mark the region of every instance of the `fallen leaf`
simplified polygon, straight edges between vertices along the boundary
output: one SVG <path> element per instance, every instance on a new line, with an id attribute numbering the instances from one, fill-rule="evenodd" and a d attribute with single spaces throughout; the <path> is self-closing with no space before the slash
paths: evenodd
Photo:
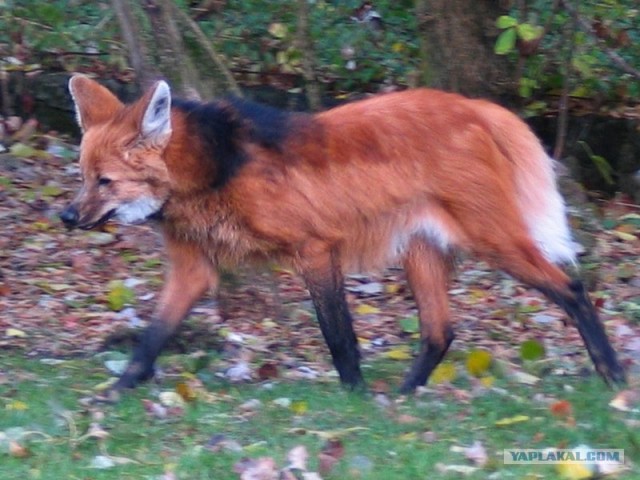
<path id="1" fill-rule="evenodd" d="M 623 241 L 628 242 L 633 242 L 637 240 L 639 238 L 632 234 L 623 231 L 615 230 L 611 231 L 611 232 L 614 236 Z"/>
<path id="2" fill-rule="evenodd" d="M 281 39 L 285 38 L 287 36 L 288 30 L 287 26 L 285 24 L 278 22 L 274 22 L 269 25 L 268 30 L 269 33 L 276 38 Z"/>
<path id="3" fill-rule="evenodd" d="M 636 412 L 640 411 L 640 391 L 636 390 L 623 390 L 616 395 L 609 403 L 609 406 L 617 410 L 627 412 Z"/>
<path id="4" fill-rule="evenodd" d="M 390 392 L 391 388 L 387 382 L 381 379 L 376 379 L 378 380 L 374 380 L 371 384 L 370 389 L 373 393 L 387 394 Z"/>
<path id="5" fill-rule="evenodd" d="M 155 417 L 155 418 L 164 419 L 168 417 L 169 413 L 168 408 L 160 404 L 147 399 L 142 399 L 143 406 L 148 416 Z"/>
<path id="6" fill-rule="evenodd" d="M 110 309 L 114 311 L 119 311 L 123 309 L 125 305 L 132 303 L 135 298 L 134 292 L 121 281 L 113 281 L 108 284 L 107 302 Z"/>
<path id="7" fill-rule="evenodd" d="M 240 405 L 239 405 L 238 409 L 242 412 L 255 412 L 260 409 L 261 409 L 263 404 L 262 403 L 259 399 L 254 398 L 246 401 Z"/>
<path id="8" fill-rule="evenodd" d="M 116 462 L 109 457 L 104 455 L 98 455 L 93 458 L 90 464 L 90 468 L 99 469 L 107 469 L 112 468 L 116 466 Z"/>
<path id="9" fill-rule="evenodd" d="M 477 471 L 479 468 L 465 465 L 445 465 L 441 463 L 437 463 L 435 467 L 438 472 L 443 473 L 452 473 L 461 474 L 467 476 L 471 475 Z"/>
<path id="10" fill-rule="evenodd" d="M 474 350 L 469 353 L 467 357 L 466 364 L 467 369 L 472 375 L 477 377 L 481 376 L 488 370 L 491 365 L 492 361 L 492 354 L 484 350 Z"/>
<path id="11" fill-rule="evenodd" d="M 419 422 L 422 420 L 418 417 L 417 417 L 407 414 L 401 414 L 396 417 L 395 418 L 396 422 L 400 424 L 414 424 Z"/>
<path id="12" fill-rule="evenodd" d="M 488 460 L 488 456 L 486 450 L 480 441 L 475 441 L 471 446 L 466 449 L 464 453 L 466 458 L 470 460 L 473 464 L 479 467 L 483 467 L 487 464 Z"/>
<path id="13" fill-rule="evenodd" d="M 281 397 L 272 401 L 273 404 L 279 407 L 284 408 L 290 408 L 292 403 L 291 399 L 286 397 Z"/>
<path id="14" fill-rule="evenodd" d="M 27 334 L 23 331 L 19 329 L 13 328 L 8 328 L 4 334 L 8 337 L 19 338 L 23 338 L 27 337 Z"/>
<path id="15" fill-rule="evenodd" d="M 408 432 L 399 436 L 398 439 L 401 441 L 410 442 L 414 441 L 418 439 L 418 433 L 416 432 Z"/>
<path id="16" fill-rule="evenodd" d="M 113 243 L 117 240 L 116 236 L 110 233 L 106 232 L 101 232 L 93 231 L 86 234 L 87 243 L 92 246 L 104 246 L 109 245 Z"/>
<path id="17" fill-rule="evenodd" d="M 308 405 L 306 401 L 293 401 L 290 408 L 292 412 L 296 415 L 302 415 L 308 411 Z"/>
<path id="18" fill-rule="evenodd" d="M 495 377 L 491 375 L 487 375 L 489 376 L 484 376 L 479 379 L 481 385 L 485 388 L 490 388 L 494 385 L 495 381 Z"/>
<path id="19" fill-rule="evenodd" d="M 28 405 L 24 402 L 19 400 L 14 400 L 10 402 L 5 405 L 6 410 L 21 411 L 25 411 L 29 409 Z"/>
<path id="20" fill-rule="evenodd" d="M 191 387 L 188 383 L 184 382 L 180 382 L 176 384 L 175 390 L 177 394 L 186 402 L 191 402 L 197 399 L 197 393 L 195 389 Z"/>
<path id="21" fill-rule="evenodd" d="M 525 415 L 515 415 L 517 416 L 503 418 L 495 422 L 496 427 L 497 426 L 507 426 L 528 421 L 530 420 L 530 417 Z"/>
<path id="22" fill-rule="evenodd" d="M 387 283 L 384 288 L 385 292 L 386 293 L 390 295 L 394 295 L 398 293 L 402 287 L 399 283 Z"/>
<path id="23" fill-rule="evenodd" d="M 257 459 L 243 459 L 234 465 L 234 472 L 240 474 L 240 480 L 274 480 L 278 479 L 279 473 L 277 469 L 276 462 L 270 457 L 261 457 Z"/>
<path id="24" fill-rule="evenodd" d="M 525 385 L 529 385 L 532 386 L 537 384 L 540 380 L 540 378 L 525 372 L 520 371 L 516 371 L 509 374 L 508 376 L 518 383 Z"/>
<path id="25" fill-rule="evenodd" d="M 88 438 L 94 438 L 99 440 L 103 440 L 109 437 L 109 433 L 97 422 L 92 422 L 86 435 L 84 435 Z"/>
<path id="26" fill-rule="evenodd" d="M 386 393 L 376 393 L 374 396 L 374 400 L 375 404 L 384 409 L 388 409 L 392 407 L 393 406 L 393 402 L 392 401 Z"/>
<path id="27" fill-rule="evenodd" d="M 323 430 L 310 430 L 299 427 L 295 428 L 291 428 L 286 432 L 293 434 L 307 434 L 314 435 L 322 439 L 327 440 L 342 438 L 346 436 L 351 433 L 364 430 L 370 430 L 366 427 L 351 427 L 343 429 L 322 431 Z"/>
<path id="28" fill-rule="evenodd" d="M 420 332 L 420 327 L 419 320 L 417 316 L 412 316 L 410 317 L 406 317 L 399 320 L 399 324 L 401 328 L 404 333 L 411 333 L 411 334 Z"/>
<path id="29" fill-rule="evenodd" d="M 216 434 L 211 437 L 207 443 L 204 448 L 212 452 L 219 452 L 223 450 L 233 452 L 240 452 L 244 449 L 238 442 L 232 439 L 227 438 L 224 434 Z"/>
<path id="30" fill-rule="evenodd" d="M 363 315 L 376 314 L 380 313 L 380 309 L 374 306 L 363 303 L 359 305 L 355 308 L 355 312 L 360 315 Z"/>
<path id="31" fill-rule="evenodd" d="M 13 441 L 9 441 L 9 456 L 16 458 L 27 458 L 30 454 L 29 450 L 17 442 L 12 440 Z"/>
<path id="32" fill-rule="evenodd" d="M 42 195 L 52 197 L 56 197 L 61 195 L 66 192 L 56 185 L 44 185 L 41 189 L 41 193 Z"/>
<path id="33" fill-rule="evenodd" d="M 333 469 L 340 459 L 342 459 L 344 455 L 344 446 L 341 440 L 337 439 L 329 439 L 322 448 L 322 449 L 318 456 L 319 463 L 319 467 L 318 467 L 320 474 L 325 475 L 329 474 Z"/>
<path id="34" fill-rule="evenodd" d="M 260 366 L 257 371 L 258 378 L 262 381 L 278 378 L 279 374 L 278 365 L 273 362 L 266 362 Z"/>
<path id="35" fill-rule="evenodd" d="M 38 151 L 34 148 L 30 146 L 26 145 L 22 143 L 16 143 L 11 146 L 9 150 L 11 154 L 17 157 L 27 158 L 32 157 L 37 155 Z"/>
<path id="36" fill-rule="evenodd" d="M 117 376 L 119 376 L 123 374 L 129 362 L 128 360 L 106 360 L 104 363 L 105 366 L 109 371 Z"/>
<path id="37" fill-rule="evenodd" d="M 545 349 L 542 343 L 534 339 L 530 339 L 525 341 L 521 343 L 520 348 L 520 356 L 522 360 L 526 360 L 530 361 L 537 360 L 545 356 Z"/>
<path id="38" fill-rule="evenodd" d="M 383 293 L 384 289 L 383 285 L 379 282 L 370 282 L 367 283 L 347 288 L 347 290 L 354 293 L 358 293 L 364 295 L 372 295 L 370 296 L 377 295 Z"/>
<path id="39" fill-rule="evenodd" d="M 232 382 L 236 383 L 251 380 L 252 376 L 251 369 L 249 365 L 246 361 L 240 361 L 235 365 L 231 367 L 225 372 L 225 376 Z"/>
<path id="40" fill-rule="evenodd" d="M 558 400 L 550 405 L 549 408 L 550 411 L 554 416 L 564 418 L 571 416 L 572 412 L 572 406 L 570 402 L 566 400 Z"/>
<path id="41" fill-rule="evenodd" d="M 183 397 L 177 392 L 173 391 L 162 391 L 158 397 L 162 405 L 168 408 L 175 408 L 173 407 L 184 408 L 185 406 L 185 401 Z"/>
<path id="42" fill-rule="evenodd" d="M 305 446 L 299 445 L 290 450 L 287 455 L 287 459 L 289 463 L 287 469 L 298 469 L 303 471 L 307 471 L 307 461 L 309 457 L 308 451 Z"/>
<path id="43" fill-rule="evenodd" d="M 456 366 L 452 363 L 447 362 L 443 362 L 438 365 L 433 371 L 429 379 L 429 383 L 435 385 L 445 383 L 451 383 L 456 379 L 457 375 L 457 371 Z"/>
<path id="44" fill-rule="evenodd" d="M 390 359 L 395 360 L 399 360 L 404 361 L 412 359 L 412 355 L 409 350 L 409 347 L 405 345 L 396 347 L 384 353 L 384 357 Z"/>
<path id="45" fill-rule="evenodd" d="M 563 480 L 584 480 L 589 479 L 593 477 L 595 473 L 594 469 L 588 465 L 583 463 L 563 463 L 555 465 L 555 469 Z"/>

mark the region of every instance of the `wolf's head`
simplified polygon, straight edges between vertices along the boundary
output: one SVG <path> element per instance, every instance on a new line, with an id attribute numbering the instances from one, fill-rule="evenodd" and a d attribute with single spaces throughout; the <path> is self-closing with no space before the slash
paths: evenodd
<path id="1" fill-rule="evenodd" d="M 165 81 L 158 81 L 141 99 L 130 105 L 124 105 L 109 90 L 85 76 L 77 75 L 70 79 L 69 88 L 75 104 L 78 121 L 83 133 L 80 154 L 80 166 L 82 178 L 82 186 L 76 197 L 60 214 L 60 218 L 68 228 L 90 229 L 102 224 L 112 217 L 126 223 L 139 223 L 160 211 L 169 195 L 169 177 L 167 168 L 162 156 L 171 136 L 171 96 L 169 87 Z"/>

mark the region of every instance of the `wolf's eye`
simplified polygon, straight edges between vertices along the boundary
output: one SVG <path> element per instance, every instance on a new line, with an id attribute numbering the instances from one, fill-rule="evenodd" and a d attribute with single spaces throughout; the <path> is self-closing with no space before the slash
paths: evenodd
<path id="1" fill-rule="evenodd" d="M 101 186 L 105 186 L 110 184 L 112 180 L 110 178 L 106 177 L 99 177 L 98 180 L 98 185 Z"/>

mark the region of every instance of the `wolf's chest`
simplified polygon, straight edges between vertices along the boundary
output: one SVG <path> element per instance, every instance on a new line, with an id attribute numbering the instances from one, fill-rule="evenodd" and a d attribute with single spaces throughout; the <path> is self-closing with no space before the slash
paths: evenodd
<path id="1" fill-rule="evenodd" d="M 199 247 L 214 264 L 227 267 L 233 267 L 246 260 L 266 258 L 273 249 L 273 245 L 264 239 L 259 238 L 234 211 L 223 204 L 206 201 L 183 202 L 178 206 L 174 205 L 168 208 L 165 217 L 165 227 L 172 236 L 191 243 L 196 243 Z"/>

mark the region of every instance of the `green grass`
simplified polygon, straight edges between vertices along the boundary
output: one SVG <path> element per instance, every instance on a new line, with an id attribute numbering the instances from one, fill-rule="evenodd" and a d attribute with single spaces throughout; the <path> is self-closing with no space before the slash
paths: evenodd
<path id="1" fill-rule="evenodd" d="M 520 386 L 499 378 L 494 385 L 502 391 L 489 390 L 464 402 L 455 399 L 451 390 L 440 388 L 416 397 L 403 398 L 389 393 L 392 406 L 383 406 L 373 395 L 345 392 L 335 380 L 324 382 L 275 380 L 269 384 L 232 385 L 209 374 L 205 390 L 215 395 L 188 403 L 183 415 L 161 419 L 147 415 L 141 399 L 158 400 L 158 385 L 147 385 L 128 394 L 116 405 L 85 407 L 79 400 L 91 394 L 94 387 L 108 378 L 104 367 L 98 360 L 72 360 L 54 366 L 4 353 L 0 366 L 0 453 L 0 479 L 157 479 L 170 470 L 180 479 L 239 479 L 232 467 L 242 458 L 272 457 L 281 467 L 285 465 L 287 452 L 297 445 L 305 445 L 310 454 L 309 471 L 318 469 L 317 456 L 326 441 L 324 437 L 338 432 L 345 449 L 344 456 L 324 479 L 380 479 L 461 478 L 460 473 L 442 473 L 435 465 L 470 465 L 461 453 L 451 452 L 451 446 L 468 446 L 479 440 L 490 455 L 487 465 L 467 478 L 557 478 L 553 466 L 503 465 L 501 453 L 504 448 L 570 447 L 585 444 L 595 448 L 624 448 L 626 459 L 636 463 L 640 457 L 640 431 L 624 422 L 638 420 L 638 414 L 618 412 L 607 405 L 614 394 L 597 378 L 578 379 L 549 376 L 536 387 Z M 377 379 L 389 385 L 398 385 L 406 362 L 380 361 L 364 367 L 369 382 Z M 551 414 L 547 404 L 533 399 L 536 394 L 566 400 L 572 404 L 575 425 Z M 105 453 L 135 461 L 107 469 L 89 468 L 94 457 Z M 214 452 L 205 448 L 210 438 L 219 434 L 243 447 L 241 451 L 225 450 Z M 6 436 L 14 435 L 17 427 L 22 436 L 17 442 L 27 450 L 10 455 Z M 95 419 L 109 436 L 103 440 L 84 436 Z M 259 399 L 262 406 L 246 415 L 238 407 L 250 399 Z M 496 420 L 526 414 L 528 421 L 499 427 Z M 457 390 L 468 393 L 472 388 L 467 378 L 454 381 Z M 632 465 L 631 470 L 616 478 L 640 479 L 639 467 Z M 172 391 L 177 380 L 165 380 L 159 388 Z M 293 401 L 292 408 L 273 403 L 283 397 Z M 434 441 L 426 441 L 422 434 L 429 431 L 435 434 Z"/>

